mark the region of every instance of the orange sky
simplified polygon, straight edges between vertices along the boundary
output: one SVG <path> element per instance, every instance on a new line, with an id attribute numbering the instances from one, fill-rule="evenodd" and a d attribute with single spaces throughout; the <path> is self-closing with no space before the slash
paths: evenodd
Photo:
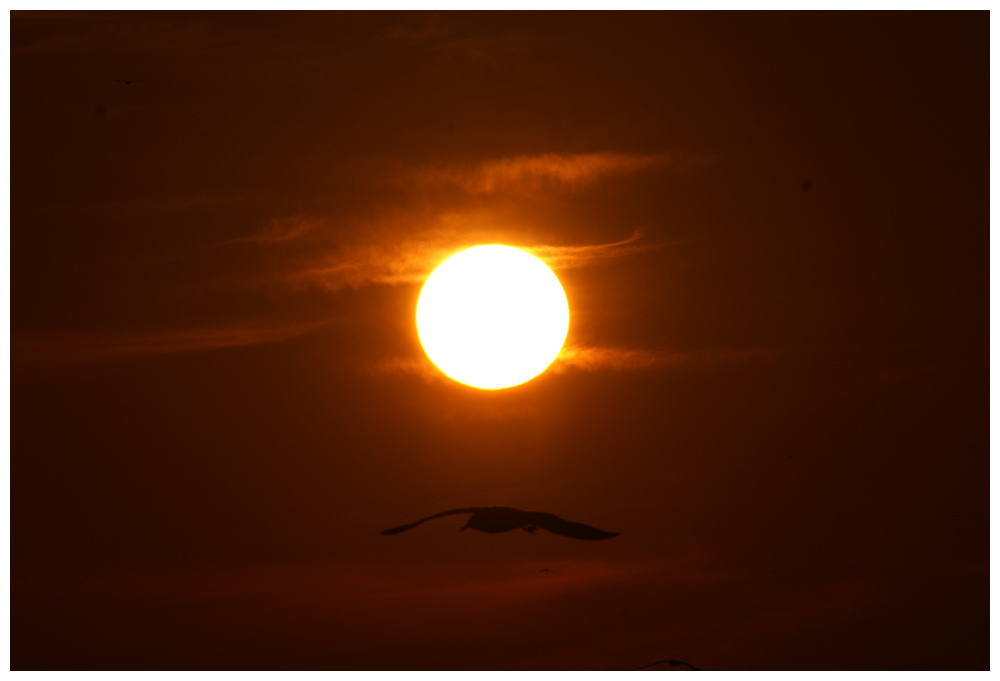
<path id="1" fill-rule="evenodd" d="M 988 669 L 988 394 L 989 34 L 987 13 L 772 14 L 11 13 L 11 668 L 625 669 L 674 657 L 706 669 Z M 566 350 L 546 373 L 512 390 L 477 391 L 440 376 L 420 349 L 413 318 L 421 282 L 450 253 L 482 242 L 520 246 L 549 262 L 565 287 L 572 314 Z M 448 517 L 391 538 L 379 531 L 450 508 L 495 504 L 554 513 L 622 535 L 597 543 L 540 533 L 457 533 L 464 520 Z"/>

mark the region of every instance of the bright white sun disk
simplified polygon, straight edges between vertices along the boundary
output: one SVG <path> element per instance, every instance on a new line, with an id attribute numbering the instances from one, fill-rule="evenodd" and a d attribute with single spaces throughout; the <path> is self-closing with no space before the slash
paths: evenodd
<path id="1" fill-rule="evenodd" d="M 560 352 L 568 331 L 569 311 L 565 294 L 556 276 L 541 260 L 519 249 L 497 245 L 472 247 L 449 258 L 434 271 L 423 287 L 417 306 L 417 326 L 421 342 L 431 360 L 451 378 L 478 388 L 495 389 L 513 386 L 529 380 L 545 370 Z"/>

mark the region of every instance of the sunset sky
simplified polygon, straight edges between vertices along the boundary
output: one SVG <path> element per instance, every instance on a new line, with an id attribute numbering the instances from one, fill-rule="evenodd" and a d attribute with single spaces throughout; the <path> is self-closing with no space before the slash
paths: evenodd
<path id="1" fill-rule="evenodd" d="M 10 23 L 11 445 L 10 470 L 11 665 L 13 669 L 628 669 L 671 657 L 705 669 L 989 669 L 989 13 L 12 13 Z M 543 259 L 561 280 L 571 310 L 566 346 L 546 372 L 519 386 L 490 392 L 456 383 L 429 362 L 416 333 L 415 307 L 423 282 L 447 256 L 481 243 L 516 246 Z M 458 532 L 466 517 L 446 517 L 392 537 L 379 532 L 451 508 L 491 504 L 547 512 L 621 535 L 590 542 L 551 534 Z"/>

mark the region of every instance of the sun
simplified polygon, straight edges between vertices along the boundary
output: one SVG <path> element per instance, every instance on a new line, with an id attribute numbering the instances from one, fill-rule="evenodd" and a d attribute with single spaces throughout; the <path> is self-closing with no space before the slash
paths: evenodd
<path id="1" fill-rule="evenodd" d="M 516 248 L 499 245 L 485 245 L 464 250 L 446 259 L 429 277 L 422 290 L 417 304 L 416 319 L 420 340 L 429 357 L 445 374 L 462 383 L 481 389 L 500 389 L 524 383 L 544 371 L 560 352 L 568 331 L 569 311 L 566 296 L 556 275 L 538 258 Z"/>

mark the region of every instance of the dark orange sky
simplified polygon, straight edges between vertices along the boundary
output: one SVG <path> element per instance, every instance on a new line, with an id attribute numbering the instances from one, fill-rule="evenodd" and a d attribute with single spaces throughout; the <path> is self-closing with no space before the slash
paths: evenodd
<path id="1" fill-rule="evenodd" d="M 989 13 L 21 13 L 11 17 L 11 664 L 13 668 L 626 669 L 672 657 L 706 669 L 986 669 L 989 665 L 989 231 Z M 542 376 L 513 389 L 481 392 L 445 378 L 426 362 L 413 314 L 422 281 L 450 253 L 482 242 L 521 246 L 551 263 L 566 291 L 572 313 L 566 351 Z M 449 508 L 496 504 L 548 512 L 622 534 L 588 543 L 543 532 L 457 533 L 464 520 L 451 516 L 389 538 L 379 531 Z"/>

